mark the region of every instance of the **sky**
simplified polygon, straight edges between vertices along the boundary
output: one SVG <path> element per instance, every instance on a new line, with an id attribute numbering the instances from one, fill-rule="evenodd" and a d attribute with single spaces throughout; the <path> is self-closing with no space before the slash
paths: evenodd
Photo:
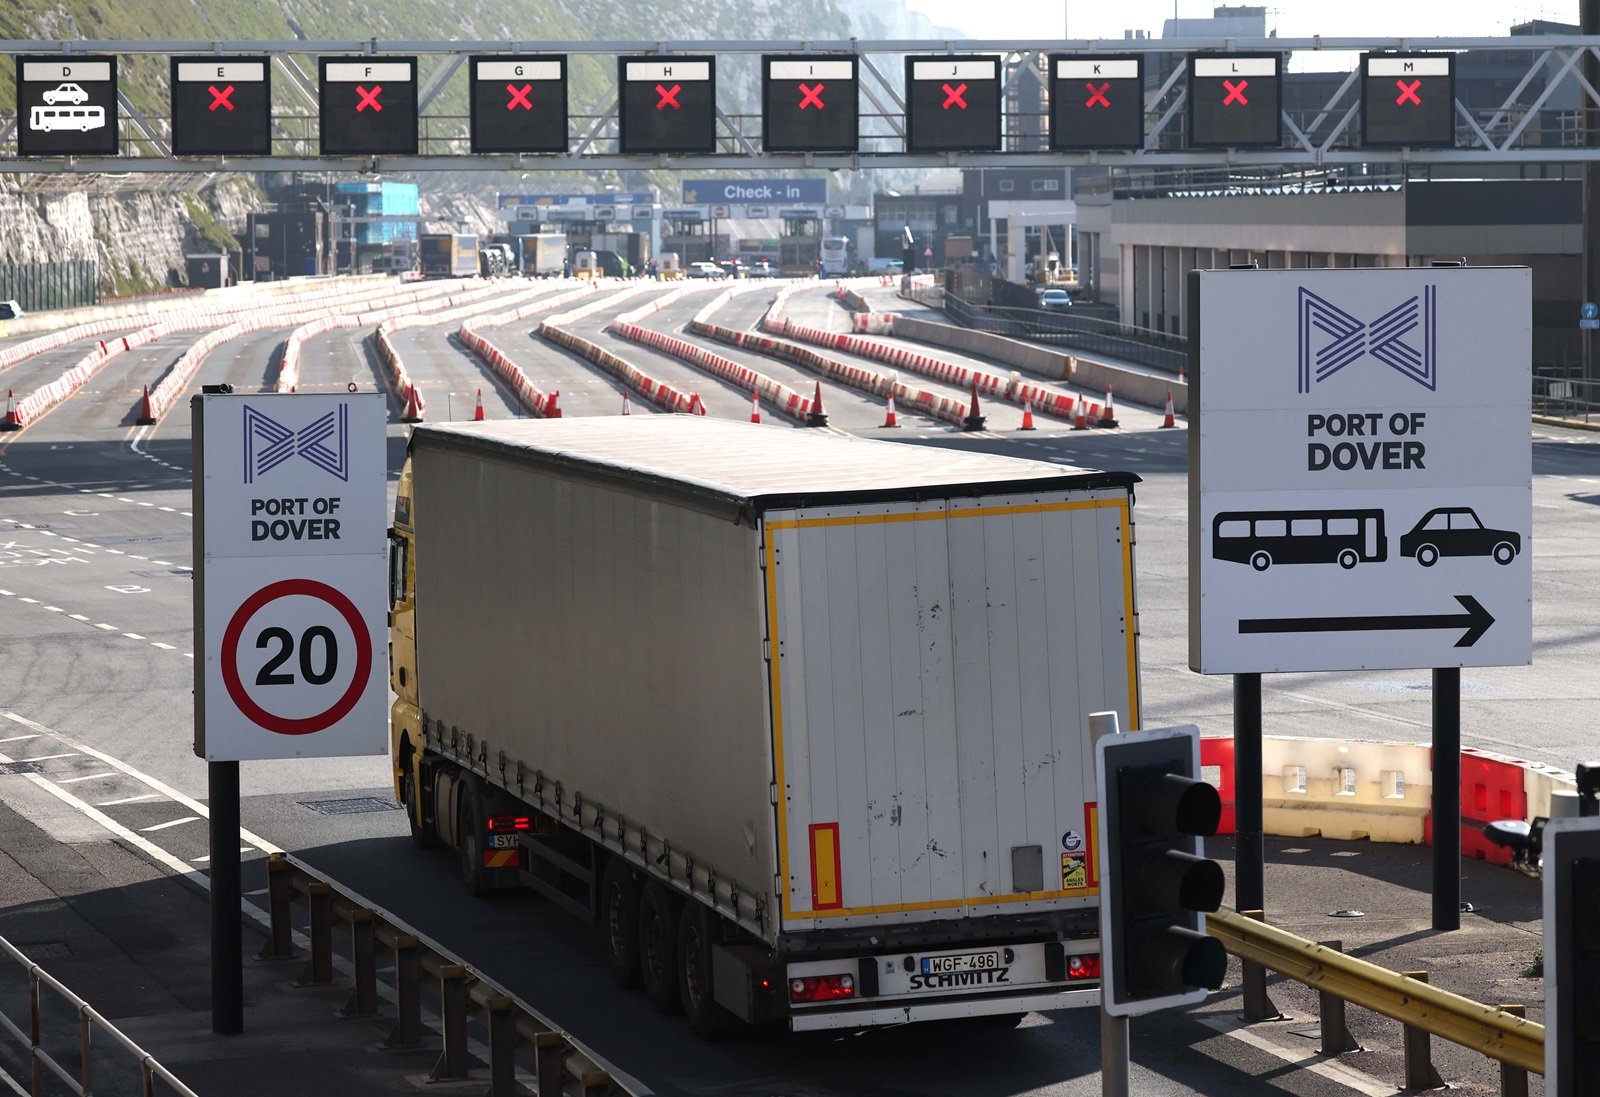
<path id="1" fill-rule="evenodd" d="M 1408 0 L 1255 0 L 1256 5 L 1268 7 L 1267 26 L 1281 37 L 1501 36 L 1514 24 L 1538 18 L 1577 24 L 1578 0 L 1545 4 L 1532 0 Z M 1177 15 L 1181 18 L 1206 18 L 1215 5 L 1208 0 L 927 0 L 908 0 L 908 6 L 942 25 L 959 29 L 978 39 L 1032 39 L 1061 37 L 1122 39 L 1125 29 L 1145 29 L 1153 38 L 1160 35 L 1163 21 Z"/>

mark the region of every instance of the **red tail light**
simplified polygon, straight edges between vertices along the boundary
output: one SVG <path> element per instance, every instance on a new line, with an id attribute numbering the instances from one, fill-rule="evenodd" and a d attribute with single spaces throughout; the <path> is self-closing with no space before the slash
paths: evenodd
<path id="1" fill-rule="evenodd" d="M 789 983 L 791 1002 L 816 1002 L 851 998 L 855 997 L 854 977 L 849 974 L 798 977 L 791 979 Z"/>
<path id="2" fill-rule="evenodd" d="M 488 821 L 488 830 L 492 833 L 505 833 L 530 830 L 532 821 L 529 817 L 511 816 L 505 816 L 491 816 Z"/>
<path id="3" fill-rule="evenodd" d="M 1099 954 L 1070 955 L 1066 958 L 1067 980 L 1097 979 L 1101 978 L 1101 963 Z"/>

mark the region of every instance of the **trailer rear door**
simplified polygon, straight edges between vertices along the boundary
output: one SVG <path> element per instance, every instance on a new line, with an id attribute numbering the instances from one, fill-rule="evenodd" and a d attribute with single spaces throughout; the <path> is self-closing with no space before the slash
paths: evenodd
<path id="1" fill-rule="evenodd" d="M 769 629 L 774 640 L 771 673 L 783 925 L 786 930 L 917 921 L 1090 904 L 1095 901 L 1093 770 L 1086 718 L 1089 711 L 1116 710 L 1125 729 L 1139 726 L 1130 500 L 1123 488 L 907 503 L 818 507 L 767 514 L 763 547 Z"/>

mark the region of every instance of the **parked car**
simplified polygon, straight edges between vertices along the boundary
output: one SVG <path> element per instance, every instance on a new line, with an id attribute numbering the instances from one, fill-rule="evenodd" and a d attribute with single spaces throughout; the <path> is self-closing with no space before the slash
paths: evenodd
<path id="1" fill-rule="evenodd" d="M 1470 507 L 1443 507 L 1431 510 L 1407 533 L 1400 538 L 1400 555 L 1415 558 L 1421 566 L 1430 567 L 1442 556 L 1489 556 L 1502 565 L 1509 565 L 1521 551 L 1521 538 L 1518 532 L 1486 528 Z"/>
<path id="2" fill-rule="evenodd" d="M 78 105 L 88 102 L 89 94 L 79 84 L 68 82 L 59 85 L 53 89 L 44 92 L 42 96 L 45 103 L 49 105 L 58 105 L 63 104 Z"/>
<path id="3" fill-rule="evenodd" d="M 745 266 L 745 277 L 754 279 L 759 278 L 775 278 L 779 276 L 779 270 L 772 266 L 769 261 L 764 259 Z"/>
<path id="4" fill-rule="evenodd" d="M 16 300 L 5 300 L 0 302 L 0 321 L 18 319 L 27 314 Z"/>
<path id="5" fill-rule="evenodd" d="M 716 279 L 722 279 L 728 277 L 727 273 L 722 267 L 715 263 L 702 261 L 689 264 L 685 271 L 687 278 Z"/>
<path id="6" fill-rule="evenodd" d="M 1046 310 L 1063 310 L 1070 309 L 1072 305 L 1071 297 L 1065 289 L 1046 289 L 1039 296 L 1039 308 Z"/>

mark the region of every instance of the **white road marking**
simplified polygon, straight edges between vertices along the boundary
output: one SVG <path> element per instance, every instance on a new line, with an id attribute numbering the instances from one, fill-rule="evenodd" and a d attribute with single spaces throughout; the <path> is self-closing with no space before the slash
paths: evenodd
<path id="1" fill-rule="evenodd" d="M 207 854 L 191 859 L 196 863 L 203 863 L 207 862 L 211 859 L 211 855 Z M 239 852 L 242 854 L 256 851 L 251 847 L 245 846 L 240 848 Z"/>
<path id="2" fill-rule="evenodd" d="M 27 762 L 37 762 L 68 757 L 78 756 L 78 752 L 68 752 L 28 758 L 17 759 L 18 761 Z"/>
<path id="3" fill-rule="evenodd" d="M 60 613 L 65 611 L 61 607 L 45 605 L 41 607 L 48 611 Z"/>
<path id="4" fill-rule="evenodd" d="M 79 614 L 68 614 L 69 618 L 83 622 L 88 622 L 89 618 L 86 616 Z"/>
<path id="5" fill-rule="evenodd" d="M 147 507 L 153 507 L 154 504 L 144 501 L 138 501 L 136 505 Z"/>
<path id="6" fill-rule="evenodd" d="M 191 512 L 180 512 L 183 516 L 192 518 L 193 516 Z"/>
<path id="7" fill-rule="evenodd" d="M 114 771 L 103 772 L 56 780 L 58 784 L 76 783 L 77 782 L 114 776 L 120 776 Z"/>
<path id="8" fill-rule="evenodd" d="M 172 566 L 171 562 L 158 560 L 154 560 L 150 561 L 160 566 Z"/>
<path id="9" fill-rule="evenodd" d="M 40 604 L 38 600 L 27 597 L 22 597 L 18 600 L 22 602 L 36 605 Z"/>
<path id="10" fill-rule="evenodd" d="M 165 650 L 176 650 L 176 646 L 160 642 L 152 642 L 152 646 Z"/>
<path id="11" fill-rule="evenodd" d="M 135 640 L 143 640 L 147 638 L 144 636 L 130 632 L 125 632 L 121 634 L 127 638 Z"/>
<path id="12" fill-rule="evenodd" d="M 33 739 L 39 737 L 37 734 L 27 734 L 0 739 L 0 743 L 6 743 L 15 742 Z"/>
<path id="13" fill-rule="evenodd" d="M 194 821 L 198 821 L 200 816 L 190 815 L 150 826 L 141 828 L 141 833 L 150 833 L 166 829 Z"/>
<path id="14" fill-rule="evenodd" d="M 109 549 L 108 547 L 105 551 L 112 554 L 125 554 L 123 550 Z"/>
<path id="15" fill-rule="evenodd" d="M 115 806 L 131 803 L 149 801 L 151 800 L 164 799 L 161 795 L 153 793 L 134 796 L 103 802 L 97 805 L 98 807 Z"/>
<path id="16" fill-rule="evenodd" d="M 1372 1077 L 1334 1060 L 1324 1060 L 1319 1051 L 1311 1048 L 1291 1048 L 1277 1045 L 1231 1019 L 1223 1018 L 1200 1018 L 1200 1023 L 1220 1033 L 1296 1066 L 1310 1071 L 1370 1097 L 1388 1097 L 1403 1092 L 1399 1087 Z"/>
<path id="17" fill-rule="evenodd" d="M 195 659 L 194 653 L 185 653 L 184 657 L 190 659 Z"/>
<path id="18" fill-rule="evenodd" d="M 95 623 L 94 627 L 104 630 L 111 631 L 118 631 L 117 626 L 105 623 Z"/>
<path id="19" fill-rule="evenodd" d="M 157 509 L 166 512 L 175 512 L 175 508 L 170 507 L 166 506 L 162 506 Z"/>

